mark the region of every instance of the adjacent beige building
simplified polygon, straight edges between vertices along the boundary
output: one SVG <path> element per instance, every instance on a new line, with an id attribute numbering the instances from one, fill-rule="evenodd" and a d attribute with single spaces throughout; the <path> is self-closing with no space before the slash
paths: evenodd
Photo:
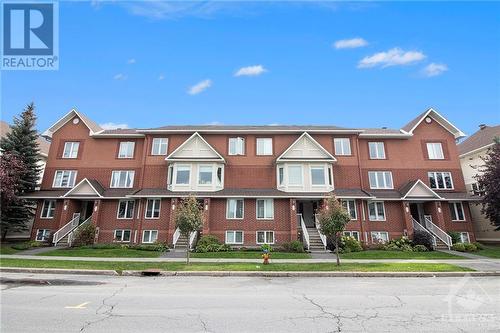
<path id="1" fill-rule="evenodd" d="M 480 174 L 480 168 L 484 163 L 482 159 L 487 153 L 489 147 L 493 146 L 495 137 L 500 137 L 500 125 L 494 126 L 480 125 L 478 131 L 458 145 L 459 155 L 465 183 L 467 189 L 472 194 L 481 194 L 477 184 L 476 175 Z M 500 231 L 495 231 L 495 227 L 491 223 L 481 212 L 481 203 L 470 205 L 472 215 L 474 223 L 475 234 L 478 241 L 489 242 L 500 242 Z"/>

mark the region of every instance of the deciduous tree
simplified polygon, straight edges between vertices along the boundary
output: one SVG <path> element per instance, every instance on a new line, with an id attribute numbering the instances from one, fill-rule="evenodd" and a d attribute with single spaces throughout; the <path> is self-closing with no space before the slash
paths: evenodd
<path id="1" fill-rule="evenodd" d="M 191 233 L 198 230 L 202 228 L 203 224 L 203 217 L 202 208 L 194 196 L 191 196 L 186 199 L 182 200 L 178 205 L 175 211 L 175 223 L 177 228 L 179 228 L 180 232 L 188 241 L 186 253 L 186 263 L 189 264 L 189 255 L 190 251 L 189 246 L 189 238 Z"/>
<path id="2" fill-rule="evenodd" d="M 492 225 L 496 226 L 496 230 L 500 230 L 500 138 L 496 137 L 494 140 L 494 145 L 489 148 L 486 156 L 482 158 L 484 165 L 479 168 L 480 173 L 476 178 L 478 182 L 478 186 L 484 194 L 482 197 L 482 213 L 491 221 Z"/>

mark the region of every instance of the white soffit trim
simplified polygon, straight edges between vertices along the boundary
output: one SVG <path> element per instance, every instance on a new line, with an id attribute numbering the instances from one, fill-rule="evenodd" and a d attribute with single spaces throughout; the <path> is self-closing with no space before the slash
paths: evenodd
<path id="1" fill-rule="evenodd" d="M 444 199 L 440 196 L 433 190 L 422 181 L 423 180 L 418 179 L 413 185 L 401 199 L 407 199 L 409 194 L 410 194 L 417 185 L 422 185 L 426 190 L 430 192 L 431 195 L 438 199 Z"/>
<path id="2" fill-rule="evenodd" d="M 80 113 L 74 108 L 56 122 L 48 129 L 41 135 L 52 138 L 52 134 L 54 133 L 76 116 L 82 121 L 89 130 L 91 136 L 99 133 L 104 130 L 96 124 L 91 124 L 90 125 L 89 121 L 86 116 Z M 93 125 L 97 128 L 93 128 Z"/>
<path id="3" fill-rule="evenodd" d="M 331 154 L 320 144 L 310 135 L 306 132 L 305 132 L 297 138 L 275 161 L 280 162 L 283 157 L 284 156 L 291 150 L 293 146 L 299 142 L 303 137 L 305 137 L 309 139 L 326 154 L 329 158 L 327 159 L 316 159 L 312 158 L 306 159 L 308 158 L 302 159 L 287 159 L 282 161 L 298 161 L 296 160 L 305 161 L 309 160 L 320 161 L 331 161 L 335 162 L 338 160 Z"/>
<path id="4" fill-rule="evenodd" d="M 63 195 L 62 197 L 66 197 L 70 195 L 73 191 L 75 191 L 81 186 L 85 183 L 88 184 L 98 197 L 102 198 L 103 197 L 95 188 L 87 178 L 84 178 L 76 185 Z"/>
<path id="5" fill-rule="evenodd" d="M 452 134 L 454 135 L 455 139 L 461 138 L 466 136 L 466 134 L 453 125 L 451 122 L 432 108 L 429 108 L 414 126 L 408 132 L 409 134 L 413 134 L 413 132 L 420 124 L 425 118 L 429 116 L 430 117 L 447 130 Z"/>
<path id="6" fill-rule="evenodd" d="M 176 159 L 171 156 L 173 156 L 185 146 L 194 138 L 197 137 L 203 141 L 219 158 L 220 159 L 199 159 L 200 162 L 201 161 L 220 161 L 225 162 L 225 159 L 197 132 L 195 132 L 185 141 L 171 153 L 164 159 L 167 161 L 198 161 L 199 160 L 189 158 L 190 159 L 182 158 Z"/>

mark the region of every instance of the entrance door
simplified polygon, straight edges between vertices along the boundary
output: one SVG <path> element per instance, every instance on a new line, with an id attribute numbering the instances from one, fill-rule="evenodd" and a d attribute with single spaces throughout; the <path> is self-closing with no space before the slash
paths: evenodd
<path id="1" fill-rule="evenodd" d="M 304 222 L 307 227 L 315 227 L 315 212 L 317 207 L 317 203 L 313 201 L 302 201 L 300 202 L 302 217 L 303 215 Z"/>
<path id="2" fill-rule="evenodd" d="M 422 224 L 424 223 L 424 214 L 425 214 L 422 203 L 410 203 L 410 212 L 413 218 L 417 221 Z"/>
<path id="3" fill-rule="evenodd" d="M 81 215 L 81 220 L 84 221 L 90 217 L 93 213 L 94 201 L 84 201 L 82 202 Z"/>

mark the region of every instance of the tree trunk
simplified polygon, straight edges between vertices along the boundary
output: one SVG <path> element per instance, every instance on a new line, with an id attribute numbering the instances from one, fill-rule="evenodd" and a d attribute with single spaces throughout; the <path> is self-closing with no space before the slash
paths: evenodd
<path id="1" fill-rule="evenodd" d="M 187 240 L 186 253 L 186 264 L 189 265 L 190 261 L 189 263 L 190 256 L 189 258 L 190 253 L 189 244 L 189 233 L 187 237 L 186 237 L 188 241 Z"/>
<path id="2" fill-rule="evenodd" d="M 339 243 L 338 238 L 339 238 L 337 234 L 335 237 L 335 246 L 336 258 L 336 262 L 337 266 L 340 266 L 339 249 Z"/>
<path id="3" fill-rule="evenodd" d="M 8 232 L 8 230 L 9 229 L 5 228 L 2 234 L 2 236 L 1 240 L 4 241 L 6 240 L 6 236 Z"/>

